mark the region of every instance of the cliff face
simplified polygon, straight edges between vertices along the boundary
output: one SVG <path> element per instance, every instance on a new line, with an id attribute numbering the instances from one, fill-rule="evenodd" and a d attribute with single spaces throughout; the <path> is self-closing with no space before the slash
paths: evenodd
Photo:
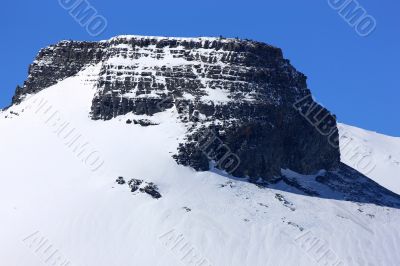
<path id="1" fill-rule="evenodd" d="M 122 36 L 99 42 L 75 42 L 65 41 L 41 50 L 36 59 L 29 69 L 29 77 L 22 88 L 18 87 L 12 103 L 19 103 L 26 94 L 34 93 L 78 72 L 87 65 L 101 63 L 101 72 L 98 78 L 96 94 L 92 102 L 92 120 L 106 120 L 129 113 L 152 115 L 170 108 L 177 108 L 180 120 L 187 128 L 187 136 L 185 142 L 181 143 L 174 157 L 179 164 L 190 166 L 198 170 L 208 170 L 210 161 L 214 161 L 217 167 L 225 170 L 236 176 L 246 176 L 256 179 L 261 178 L 269 181 L 280 174 L 280 170 L 287 168 L 303 174 L 314 173 L 320 169 L 333 170 L 339 167 L 340 155 L 337 143 L 330 144 L 327 137 L 320 134 L 293 106 L 297 100 L 311 95 L 306 83 L 306 77 L 291 66 L 288 60 L 284 59 L 280 49 L 258 42 L 243 40 L 216 38 L 175 38 L 128 36 Z M 333 128 L 336 129 L 336 119 L 326 112 L 333 122 Z M 337 136 L 337 130 L 334 130 L 333 139 Z"/>
<path id="2" fill-rule="evenodd" d="M 96 63 L 102 59 L 105 46 L 100 43 L 81 42 L 69 41 L 63 41 L 59 43 L 40 50 L 34 62 L 29 67 L 28 73 L 29 75 L 22 87 L 17 86 L 15 94 L 12 100 L 12 104 L 19 104 L 26 94 L 32 94 L 55 84 L 61 80 L 76 74 L 86 65 Z"/>

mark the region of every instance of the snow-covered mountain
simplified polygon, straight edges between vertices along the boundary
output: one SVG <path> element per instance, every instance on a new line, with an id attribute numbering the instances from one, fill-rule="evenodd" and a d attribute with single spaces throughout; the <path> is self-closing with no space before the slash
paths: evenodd
<path id="1" fill-rule="evenodd" d="M 173 38 L 124 36 L 97 43 L 62 42 L 41 51 L 30 69 L 28 80 L 18 89 L 12 106 L 0 113 L 0 161 L 2 167 L 0 193 L 0 265 L 203 265 L 400 265 L 400 197 L 388 190 L 398 193 L 398 174 L 399 140 L 339 124 L 342 164 L 337 161 L 339 153 L 334 142 L 330 143 L 292 107 L 296 99 L 310 96 L 304 77 L 285 61 L 277 48 L 246 41 L 212 38 Z M 211 127 L 218 131 L 213 139 L 222 140 L 217 146 L 229 149 L 228 156 L 221 156 L 215 148 L 205 155 L 193 143 L 210 139 L 201 137 Z M 365 148 L 373 158 L 374 167 L 367 163 L 363 152 L 358 159 L 345 153 L 348 138 Z M 240 159 L 239 166 L 232 160 L 222 163 L 229 156 Z M 246 130 L 235 139 L 238 125 Z M 269 161 L 263 165 L 257 160 L 263 156 Z M 281 171 L 270 170 L 279 166 Z"/>

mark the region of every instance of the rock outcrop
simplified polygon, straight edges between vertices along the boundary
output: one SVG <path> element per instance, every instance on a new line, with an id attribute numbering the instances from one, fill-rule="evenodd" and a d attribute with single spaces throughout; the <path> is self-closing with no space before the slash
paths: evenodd
<path id="1" fill-rule="evenodd" d="M 95 42 L 83 42 L 65 41 L 41 50 L 36 59 L 29 69 L 29 76 L 22 88 L 18 87 L 12 103 L 19 103 L 26 94 L 34 93 L 78 72 L 87 65 L 101 63 L 101 69 L 97 84 L 97 92 L 92 102 L 91 118 L 97 120 L 106 120 L 129 113 L 150 116 L 174 107 L 179 114 L 179 120 L 187 126 L 187 136 L 185 142 L 181 143 L 174 157 L 179 164 L 190 166 L 198 170 L 209 170 L 211 163 L 233 175 L 255 179 L 273 180 L 285 168 L 304 174 L 314 173 L 321 169 L 332 170 L 339 169 L 340 155 L 337 141 L 338 137 L 335 117 L 328 112 L 323 113 L 333 121 L 331 139 L 322 134 L 293 107 L 296 101 L 311 94 L 306 83 L 306 76 L 299 72 L 284 58 L 280 49 L 263 43 L 246 40 L 218 38 L 177 38 L 130 36 L 118 36 L 107 41 Z"/>
<path id="2" fill-rule="evenodd" d="M 28 73 L 29 75 L 22 87 L 17 86 L 15 94 L 12 100 L 12 104 L 19 104 L 26 94 L 32 94 L 55 84 L 59 81 L 76 74 L 86 65 L 100 62 L 102 60 L 105 46 L 103 43 L 84 42 L 72 41 L 62 41 L 59 43 L 40 50 L 34 62 L 29 67 Z"/>

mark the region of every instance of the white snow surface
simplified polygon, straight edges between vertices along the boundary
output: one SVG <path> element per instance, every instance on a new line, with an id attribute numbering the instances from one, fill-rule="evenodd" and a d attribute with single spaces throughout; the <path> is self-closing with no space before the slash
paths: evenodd
<path id="1" fill-rule="evenodd" d="M 343 124 L 339 124 L 341 156 L 341 161 L 362 173 L 381 185 L 400 195 L 400 137 L 393 137 Z"/>
<path id="2" fill-rule="evenodd" d="M 63 265 L 85 266 L 198 265 L 204 266 L 325 265 L 378 265 L 393 266 L 400 265 L 400 213 L 398 209 L 305 196 L 276 189 L 260 188 L 253 184 L 227 176 L 217 171 L 197 172 L 189 168 L 177 165 L 171 156 L 186 131 L 173 109 L 148 118 L 160 125 L 145 127 L 124 123 L 128 118 L 134 119 L 138 117 L 130 114 L 107 121 L 92 121 L 89 116 L 91 101 L 95 92 L 94 83 L 100 69 L 98 65 L 89 67 L 78 74 L 25 99 L 21 104 L 0 113 L 0 158 L 1 166 L 0 183 L 0 265 L 10 266 Z M 398 173 L 396 166 L 387 167 L 386 155 L 398 156 L 398 140 L 345 126 L 358 141 L 364 141 L 376 150 L 380 172 L 372 175 L 375 180 L 395 191 L 397 181 L 388 181 Z M 162 198 L 157 200 L 144 193 L 131 193 L 127 185 L 117 185 L 114 180 L 119 176 L 141 179 L 158 185 Z M 94 153 L 89 156 L 69 146 L 73 135 L 80 135 L 79 143 Z M 292 204 L 288 207 L 276 198 L 277 192 Z M 65 132 L 73 129 L 70 136 Z M 61 124 L 69 129 L 63 131 Z"/>

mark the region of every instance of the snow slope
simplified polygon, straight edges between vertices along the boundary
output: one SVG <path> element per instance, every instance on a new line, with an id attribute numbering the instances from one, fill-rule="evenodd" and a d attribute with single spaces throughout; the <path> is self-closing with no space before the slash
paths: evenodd
<path id="1" fill-rule="evenodd" d="M 95 92 L 94 79 L 100 69 L 99 65 L 89 67 L 78 74 L 27 98 L 23 103 L 0 113 L 0 160 L 1 166 L 0 183 L 0 265 L 24 266 L 29 265 L 119 266 L 140 265 L 262 266 L 269 265 L 378 265 L 396 266 L 400 264 L 400 210 L 392 208 L 305 196 L 282 184 L 277 184 L 275 188 L 262 188 L 242 180 L 231 178 L 218 171 L 196 172 L 189 168 L 177 165 L 171 157 L 185 131 L 173 108 L 148 118 L 160 125 L 145 127 L 124 123 L 128 119 L 143 118 L 131 114 L 107 121 L 92 121 L 89 116 L 91 101 Z M 157 200 L 144 193 L 131 193 L 127 185 L 117 185 L 114 180 L 119 176 L 142 179 L 158 185 L 162 198 Z M 288 175 L 297 175 L 287 170 Z"/>
<path id="2" fill-rule="evenodd" d="M 400 137 L 392 137 L 369 131 L 343 124 L 339 124 L 340 139 L 341 157 L 342 162 L 359 171 L 372 179 L 376 182 L 398 194 L 400 194 Z"/>

